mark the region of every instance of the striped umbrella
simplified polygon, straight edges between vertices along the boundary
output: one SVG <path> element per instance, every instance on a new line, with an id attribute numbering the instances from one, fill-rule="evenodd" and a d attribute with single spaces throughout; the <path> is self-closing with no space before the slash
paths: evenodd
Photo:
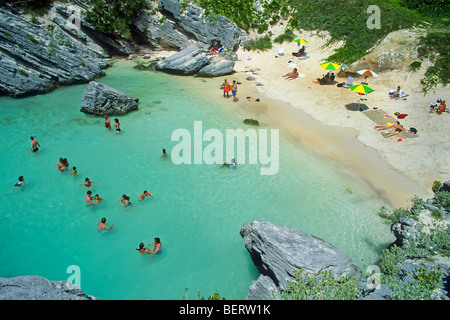
<path id="1" fill-rule="evenodd" d="M 368 77 L 378 77 L 378 73 L 377 75 L 374 71 L 368 69 L 365 69 L 357 71 L 357 73 L 365 77 L 366 80 L 367 78 Z"/>
<path id="2" fill-rule="evenodd" d="M 300 44 L 301 43 L 307 43 L 307 41 L 303 39 L 299 38 L 296 39 L 292 42 L 296 42 Z"/>
<path id="3" fill-rule="evenodd" d="M 321 63 L 320 67 L 325 70 L 337 70 L 342 67 L 341 66 L 341 65 L 336 64 L 331 62 L 326 62 L 322 64 Z"/>
<path id="4" fill-rule="evenodd" d="M 370 87 L 362 84 L 358 84 L 360 85 L 354 85 L 349 87 L 351 91 L 363 94 L 366 94 L 371 92 L 375 90 Z"/>

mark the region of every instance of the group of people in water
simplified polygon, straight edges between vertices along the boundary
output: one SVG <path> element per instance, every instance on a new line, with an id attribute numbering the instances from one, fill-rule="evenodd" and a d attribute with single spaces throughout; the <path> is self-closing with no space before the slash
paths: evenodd
<path id="1" fill-rule="evenodd" d="M 97 181 L 91 181 L 87 176 L 84 182 L 77 187 L 83 186 L 88 189 L 85 196 L 85 200 L 88 206 L 90 206 L 101 203 L 103 200 L 101 195 L 97 194 L 92 198 L 92 183 L 99 184 Z M 142 253 L 155 254 L 161 252 L 162 245 L 159 238 L 155 238 L 155 241 L 151 244 L 145 245 L 141 243 L 139 252 Z M 104 216 L 97 224 L 97 231 L 101 233 L 111 230 L 115 224 L 108 226 L 106 223 L 106 219 Z M 70 166 L 67 158 L 61 158 L 57 161 L 57 170 L 62 173 L 66 172 Z M 37 152 L 41 146 L 34 136 L 30 136 L 31 144 L 28 152 Z M 131 205 L 130 198 L 124 194 L 119 199 L 119 200 L 123 206 L 127 206 Z M 19 176 L 18 181 L 13 187 L 20 188 L 26 185 L 24 176 Z M 139 197 L 139 201 L 143 200 L 147 197 L 153 197 L 149 191 L 145 190 Z M 116 117 L 114 126 L 118 134 L 121 130 L 119 120 Z M 105 128 L 111 129 L 111 123 L 108 116 L 105 116 Z M 73 165 L 72 170 L 69 174 L 77 177 L 78 173 L 77 168 Z M 167 153 L 165 149 L 163 149 L 163 153 L 161 157 L 163 158 L 167 157 Z M 149 247 L 153 245 L 155 247 L 152 251 Z"/>

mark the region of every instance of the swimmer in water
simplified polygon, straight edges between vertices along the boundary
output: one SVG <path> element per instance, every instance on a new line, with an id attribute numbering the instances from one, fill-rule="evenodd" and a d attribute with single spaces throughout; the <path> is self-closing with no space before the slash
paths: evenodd
<path id="1" fill-rule="evenodd" d="M 86 177 L 85 180 L 85 182 L 80 184 L 79 187 L 82 185 L 84 185 L 86 188 L 91 189 L 92 189 L 92 183 L 94 183 L 98 184 L 98 183 L 94 181 L 90 181 L 89 178 Z"/>
<path id="2" fill-rule="evenodd" d="M 116 131 L 116 133 L 119 133 L 121 131 L 120 126 L 119 119 L 115 118 L 114 120 L 115 122 L 115 126 L 114 124 Z"/>
<path id="3" fill-rule="evenodd" d="M 129 197 L 124 194 L 119 198 L 119 201 L 121 201 L 121 205 L 123 206 L 127 206 L 131 204 L 130 200 L 129 202 Z"/>
<path id="4" fill-rule="evenodd" d="M 167 157 L 167 154 L 165 149 L 162 149 L 162 153 L 163 152 L 161 157 L 163 158 Z"/>
<path id="5" fill-rule="evenodd" d="M 24 185 L 26 185 L 25 182 L 24 178 L 25 177 L 21 176 L 18 178 L 18 182 L 13 186 L 18 187 L 20 187 Z"/>
<path id="6" fill-rule="evenodd" d="M 31 144 L 30 149 L 28 153 L 32 152 L 30 151 L 37 152 L 39 150 L 38 145 L 40 148 L 40 145 L 38 141 L 33 138 L 35 137 L 31 136 L 30 138 L 31 140 Z"/>
<path id="7" fill-rule="evenodd" d="M 108 116 L 105 115 L 104 117 L 105 119 L 105 128 L 106 128 L 110 130 L 111 128 L 111 123 L 108 117 Z"/>
<path id="8" fill-rule="evenodd" d="M 102 197 L 97 194 L 94 196 L 94 200 L 93 198 L 94 203 L 101 203 L 102 201 Z"/>
<path id="9" fill-rule="evenodd" d="M 77 176 L 78 175 L 77 170 L 77 169 L 74 165 L 73 170 L 73 171 L 68 174 L 73 175 Z"/>
<path id="10" fill-rule="evenodd" d="M 90 190 L 88 190 L 85 197 L 86 203 L 89 205 L 87 206 L 93 205 L 96 203 L 94 202 L 93 202 L 91 197 L 92 191 Z"/>
<path id="11" fill-rule="evenodd" d="M 144 200 L 147 196 L 149 196 L 153 198 L 153 197 L 150 192 L 149 193 L 146 189 L 143 193 L 143 194 L 140 195 L 139 198 L 140 201 Z"/>
<path id="12" fill-rule="evenodd" d="M 104 217 L 100 220 L 102 221 L 99 221 L 97 226 L 97 230 L 100 232 L 107 230 L 111 230 L 114 225 L 115 224 L 111 224 L 111 226 L 107 226 L 106 223 L 106 218 Z"/>
<path id="13" fill-rule="evenodd" d="M 61 172 L 65 172 L 68 168 L 69 164 L 67 160 L 67 158 L 60 158 L 57 164 L 57 169 Z"/>
<path id="14" fill-rule="evenodd" d="M 140 244 L 138 249 L 135 250 L 138 250 L 140 254 L 148 253 L 149 254 L 155 254 L 161 251 L 162 247 L 162 245 L 160 241 L 160 238 L 156 237 L 154 243 L 145 245 L 146 244 L 140 243 Z M 154 250 L 149 249 L 148 247 L 154 245 Z M 145 248 L 146 247 L 148 248 Z"/>
<path id="15" fill-rule="evenodd" d="M 236 164 L 235 159 L 231 159 L 231 162 L 229 164 L 225 162 L 222 166 L 222 167 L 227 166 L 230 168 L 236 168 Z"/>

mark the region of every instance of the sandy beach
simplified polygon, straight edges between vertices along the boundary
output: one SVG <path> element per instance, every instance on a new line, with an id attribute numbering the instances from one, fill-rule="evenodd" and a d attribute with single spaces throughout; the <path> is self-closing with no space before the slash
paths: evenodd
<path id="1" fill-rule="evenodd" d="M 238 102 L 232 104 L 235 111 L 256 119 L 260 122 L 287 132 L 303 146 L 311 149 L 323 156 L 332 160 L 345 171 L 351 174 L 357 174 L 374 187 L 374 189 L 395 207 L 405 207 L 411 204 L 410 199 L 416 195 L 426 200 L 433 196 L 432 185 L 434 181 L 445 181 L 449 179 L 450 155 L 450 143 L 446 133 L 450 123 L 450 114 L 445 113 L 440 116 L 429 112 L 429 105 L 440 97 L 448 100 L 446 96 L 447 90 L 441 87 L 425 96 L 421 93 L 420 82 L 423 73 L 419 72 L 414 73 L 398 70 L 380 73 L 378 77 L 369 78 L 365 81 L 375 90 L 367 96 L 367 101 L 362 101 L 369 109 L 378 108 L 390 116 L 386 119 L 386 123 L 396 120 L 395 111 L 409 116 L 399 121 L 408 129 L 412 127 L 418 130 L 416 138 L 404 138 L 399 142 L 397 136 L 386 138 L 373 127 L 377 124 L 362 112 L 349 110 L 344 105 L 358 101 L 358 95 L 350 90 L 332 85 L 323 85 L 313 84 L 314 80 L 326 72 L 318 66 L 333 52 L 333 47 L 322 49 L 328 38 L 304 34 L 301 36 L 308 41 L 306 52 L 309 58 L 301 61 L 290 53 L 298 50 L 298 45 L 294 43 L 275 44 L 271 50 L 263 52 L 237 50 L 239 59 L 235 65 L 236 73 L 225 78 L 239 81 Z M 409 95 L 406 99 L 389 99 L 388 92 L 399 86 Z M 292 71 L 294 65 L 304 76 L 291 81 L 282 78 L 283 74 Z M 337 77 L 336 82 L 346 82 L 347 77 Z M 355 85 L 365 80 L 362 76 L 354 80 Z M 284 50 L 284 55 L 277 54 L 280 47 Z M 246 80 L 251 76 L 255 80 Z"/>

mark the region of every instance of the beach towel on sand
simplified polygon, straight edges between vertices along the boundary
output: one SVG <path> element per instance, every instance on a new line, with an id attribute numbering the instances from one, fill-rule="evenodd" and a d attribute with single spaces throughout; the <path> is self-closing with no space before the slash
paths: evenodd
<path id="1" fill-rule="evenodd" d="M 381 109 L 375 109 L 377 110 L 370 109 L 372 110 L 368 110 L 361 112 L 365 115 L 378 125 L 382 125 L 393 122 L 395 118 L 391 116 L 386 117 L 387 114 Z M 418 137 L 418 134 L 417 134 L 413 132 L 417 132 L 417 128 L 410 128 L 409 131 L 404 131 L 394 136 L 395 137 L 400 138 L 411 138 Z M 386 134 L 393 130 L 391 129 L 384 129 L 386 130 L 379 131 L 383 137 L 388 138 Z M 404 128 L 408 129 L 405 125 Z M 410 129 L 415 129 L 413 130 Z"/>

